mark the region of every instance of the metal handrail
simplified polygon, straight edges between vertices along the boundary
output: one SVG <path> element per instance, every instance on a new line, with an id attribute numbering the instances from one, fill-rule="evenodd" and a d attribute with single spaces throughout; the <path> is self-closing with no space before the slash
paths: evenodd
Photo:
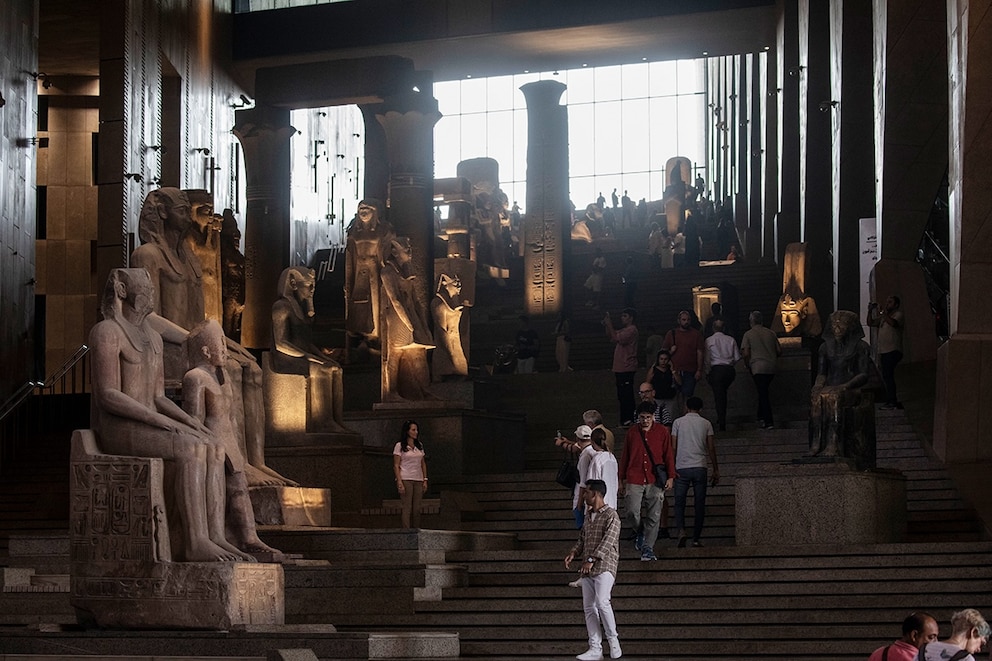
<path id="1" fill-rule="evenodd" d="M 19 407 L 21 403 L 37 389 L 45 389 L 53 387 L 55 383 L 63 379 L 68 372 L 76 366 L 89 351 L 89 347 L 83 344 L 45 381 L 29 381 L 24 384 L 0 406 L 0 422 Z"/>
<path id="2" fill-rule="evenodd" d="M 944 252 L 942 248 L 936 240 L 931 231 L 924 231 L 923 236 L 932 246 L 942 258 L 945 263 L 950 263 L 950 259 Z"/>

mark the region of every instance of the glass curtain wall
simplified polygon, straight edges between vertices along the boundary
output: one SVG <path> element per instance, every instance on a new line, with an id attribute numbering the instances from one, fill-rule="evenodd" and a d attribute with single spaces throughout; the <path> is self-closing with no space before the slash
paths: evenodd
<path id="1" fill-rule="evenodd" d="M 435 125 L 435 176 L 439 178 L 455 177 L 458 161 L 485 156 L 499 161 L 501 188 L 523 208 L 525 199 L 527 131 L 526 105 L 520 87 L 527 83 L 550 78 L 568 86 L 561 101 L 568 106 L 570 186 L 571 200 L 580 209 L 603 195 L 609 206 L 614 188 L 619 198 L 626 192 L 632 200 L 661 200 L 665 185 L 664 170 L 667 159 L 683 155 L 695 165 L 696 173 L 707 179 L 704 123 L 706 119 L 705 59 L 642 63 L 434 83 L 434 90 L 443 118 Z"/>

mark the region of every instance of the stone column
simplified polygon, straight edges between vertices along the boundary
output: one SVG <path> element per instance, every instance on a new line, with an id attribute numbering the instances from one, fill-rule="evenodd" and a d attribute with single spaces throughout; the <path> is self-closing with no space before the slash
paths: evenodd
<path id="1" fill-rule="evenodd" d="M 799 138 L 801 129 L 799 107 L 799 83 L 804 71 L 799 62 L 799 40 L 798 3 L 784 2 L 783 8 L 782 26 L 779 33 L 781 62 L 780 71 L 781 88 L 778 98 L 782 149 L 779 158 L 780 199 L 776 224 L 776 251 L 779 263 L 783 261 L 787 246 L 791 243 L 802 241 L 800 214 L 801 195 L 800 170 L 800 149 Z"/>
<path id="2" fill-rule="evenodd" d="M 441 117 L 437 107 L 437 100 L 428 94 L 412 92 L 387 98 L 379 107 L 376 116 L 384 132 L 389 171 L 386 219 L 392 224 L 397 235 L 409 237 L 413 253 L 413 271 L 418 281 L 416 287 L 417 301 L 426 308 L 432 296 L 433 268 L 433 127 Z"/>
<path id="3" fill-rule="evenodd" d="M 365 167 L 364 182 L 364 198 L 375 198 L 384 203 L 388 194 L 389 166 L 384 129 L 377 116 L 381 111 L 381 104 L 363 104 L 359 106 L 362 113 L 365 127 L 364 146 Z M 381 217 L 385 218 L 385 209 L 380 209 Z"/>
<path id="4" fill-rule="evenodd" d="M 949 168 L 951 291 L 950 329 L 952 337 L 938 350 L 934 437 L 934 449 L 943 460 L 967 475 L 975 485 L 987 486 L 987 467 L 992 458 L 992 419 L 986 394 L 992 386 L 992 308 L 987 304 L 988 292 L 992 285 L 992 225 L 989 221 L 989 210 L 992 206 L 992 166 L 988 157 L 992 150 L 992 97 L 989 93 L 992 68 L 992 22 L 972 21 L 976 3 L 965 0 L 948 0 L 948 37 L 950 97 L 950 161 Z M 983 498 L 973 495 L 968 499 L 977 504 L 990 502 L 986 486 Z"/>
<path id="5" fill-rule="evenodd" d="M 537 316 L 558 314 L 565 304 L 564 297 L 567 280 L 565 272 L 570 244 L 570 212 L 568 192 L 568 142 L 567 109 L 558 102 L 567 86 L 556 81 L 545 80 L 526 84 L 521 87 L 527 103 L 528 123 L 526 217 L 524 224 L 524 265 L 525 309 L 528 314 Z"/>
<path id="6" fill-rule="evenodd" d="M 236 124 L 232 131 L 242 145 L 246 165 L 247 199 L 245 218 L 245 290 L 246 302 L 242 320 L 242 346 L 253 349 L 269 349 L 271 342 L 271 308 L 277 297 L 277 281 L 282 271 L 289 263 L 290 191 L 290 155 L 289 140 L 297 131 L 289 125 L 289 110 L 261 106 L 236 112 Z"/>

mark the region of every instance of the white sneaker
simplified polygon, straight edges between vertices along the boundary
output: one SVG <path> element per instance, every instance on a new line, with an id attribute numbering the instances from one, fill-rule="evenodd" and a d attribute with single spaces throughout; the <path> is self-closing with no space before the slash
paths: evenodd
<path id="1" fill-rule="evenodd" d="M 622 652 L 618 637 L 608 638 L 607 641 L 609 645 L 611 659 L 617 659 L 622 657 Z"/>
<path id="2" fill-rule="evenodd" d="M 601 649 L 596 650 L 591 648 L 584 653 L 575 657 L 579 661 L 600 661 L 604 658 Z"/>

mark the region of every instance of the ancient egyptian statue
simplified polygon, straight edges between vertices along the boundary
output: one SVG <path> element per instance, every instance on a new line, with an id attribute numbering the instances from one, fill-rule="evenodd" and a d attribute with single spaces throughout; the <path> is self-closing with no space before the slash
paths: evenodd
<path id="1" fill-rule="evenodd" d="M 191 367 L 183 378 L 183 409 L 193 418 L 204 425 L 223 446 L 226 456 L 226 492 L 227 514 L 225 529 L 227 540 L 238 549 L 248 553 L 278 553 L 258 538 L 245 472 L 245 460 L 231 416 L 235 396 L 224 369 L 228 359 L 225 337 L 221 326 L 215 320 L 206 320 L 195 326 L 187 337 L 187 350 Z"/>
<path id="2" fill-rule="evenodd" d="M 166 379 L 179 383 L 189 367 L 186 354 L 182 347 L 190 330 L 205 319 L 202 285 L 202 269 L 196 257 L 189 248 L 185 236 L 192 228 L 191 207 L 187 195 L 176 188 L 162 188 L 150 192 L 146 197 L 139 222 L 139 235 L 144 243 L 132 253 L 132 264 L 148 271 L 156 294 L 154 298 L 154 314 L 149 315 L 149 322 L 161 335 L 172 352 L 167 351 Z M 245 471 L 249 485 L 297 485 L 266 465 L 264 451 L 264 413 L 261 370 L 252 355 L 237 343 L 229 341 L 229 358 L 226 369 L 235 397 L 232 415 L 247 463 Z"/>
<path id="3" fill-rule="evenodd" d="M 435 347 L 425 314 L 425 310 L 417 306 L 413 283 L 414 276 L 410 268 L 411 250 L 409 239 L 404 236 L 391 239 L 389 255 L 380 273 L 383 296 L 383 313 L 385 333 L 383 340 L 382 401 L 392 401 L 434 399 L 427 389 L 430 379 L 426 356 L 426 351 Z"/>
<path id="4" fill-rule="evenodd" d="M 331 350 L 317 347 L 312 340 L 312 324 L 314 316 L 313 297 L 315 282 L 315 271 L 301 267 L 289 267 L 280 274 L 278 289 L 280 297 L 272 306 L 272 368 L 276 373 L 306 375 L 309 380 L 309 414 L 315 430 L 335 432 L 351 432 L 343 425 L 343 379 L 341 365 L 333 359 Z"/>
<path id="5" fill-rule="evenodd" d="M 462 282 L 457 274 L 451 275 L 440 273 L 438 279 L 435 296 L 431 303 L 431 309 L 437 341 L 437 346 L 432 355 L 433 376 L 436 381 L 452 376 L 468 376 L 468 363 L 462 341 L 461 323 L 465 302 L 462 297 Z"/>
<path id="6" fill-rule="evenodd" d="M 805 288 L 806 276 L 809 265 L 809 251 L 806 243 L 792 243 L 787 246 L 783 264 L 783 292 L 778 303 L 770 328 L 780 334 L 807 337 L 819 337 L 822 331 L 822 322 L 814 299 L 806 294 Z"/>
<path id="7" fill-rule="evenodd" d="M 221 233 L 221 270 L 223 321 L 222 325 L 226 335 L 236 342 L 240 342 L 242 317 L 245 306 L 245 258 L 240 250 L 241 232 L 232 209 L 224 209 Z"/>
<path id="8" fill-rule="evenodd" d="M 255 560 L 228 543 L 225 533 L 225 505 L 224 446 L 201 421 L 185 412 L 165 396 L 164 383 L 163 340 L 149 322 L 154 294 L 150 277 L 144 269 L 115 269 L 110 274 L 102 301 L 103 320 L 94 326 L 90 335 L 92 357 L 92 423 L 102 449 L 111 454 L 164 459 L 173 466 L 166 488 L 171 492 L 182 533 L 178 553 L 174 544 L 174 556 L 190 562 Z"/>
<path id="9" fill-rule="evenodd" d="M 380 271 L 390 248 L 390 242 L 394 234 L 391 226 L 379 219 L 380 204 L 378 200 L 366 199 L 359 203 L 356 217 L 347 230 L 345 277 L 346 330 L 350 335 L 363 338 L 374 345 L 381 335 L 379 318 L 380 310 Z"/>
<path id="10" fill-rule="evenodd" d="M 185 237 L 188 248 L 197 258 L 201 269 L 201 287 L 203 292 L 205 317 L 219 321 L 223 318 L 221 247 L 222 217 L 214 213 L 213 198 L 208 191 L 200 189 L 184 190 L 190 202 L 192 223 Z"/>
<path id="11" fill-rule="evenodd" d="M 830 315 L 818 356 L 818 373 L 811 392 L 811 406 L 809 428 L 810 454 L 814 456 L 852 458 L 861 469 L 875 467 L 875 441 L 873 396 L 862 388 L 868 383 L 870 366 L 869 347 L 863 340 L 864 333 L 856 313 L 840 309 Z"/>

